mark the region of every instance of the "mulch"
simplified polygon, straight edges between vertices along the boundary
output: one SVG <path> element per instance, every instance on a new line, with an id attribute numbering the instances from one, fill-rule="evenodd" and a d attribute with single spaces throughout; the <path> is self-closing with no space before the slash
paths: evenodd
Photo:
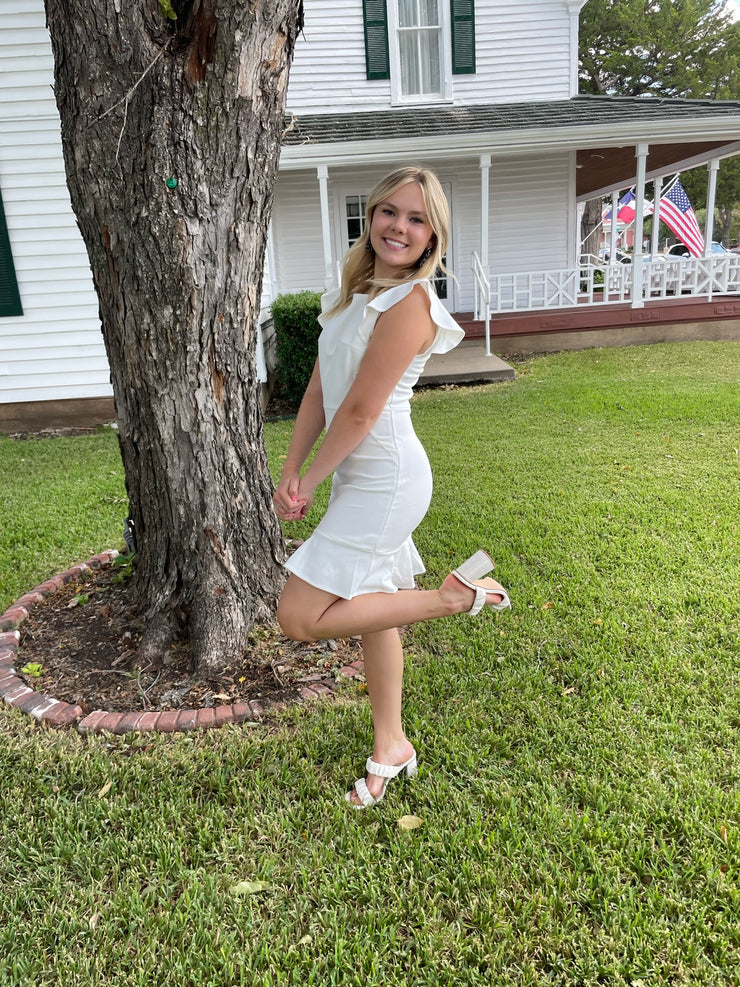
<path id="1" fill-rule="evenodd" d="M 196 709 L 257 700 L 267 706 L 297 701 L 300 687 L 339 677 L 339 669 L 362 658 L 359 639 L 305 643 L 293 642 L 283 636 L 276 624 L 255 626 L 250 636 L 250 647 L 240 660 L 225 668 L 217 679 L 203 679 L 192 669 L 187 641 L 170 648 L 156 667 L 139 659 L 138 647 L 144 628 L 143 617 L 134 604 L 129 579 L 123 577 L 121 567 L 113 564 L 81 576 L 35 605 L 20 626 L 20 644 L 15 666 L 17 675 L 30 687 L 89 712 L 100 709 L 116 712 Z"/>

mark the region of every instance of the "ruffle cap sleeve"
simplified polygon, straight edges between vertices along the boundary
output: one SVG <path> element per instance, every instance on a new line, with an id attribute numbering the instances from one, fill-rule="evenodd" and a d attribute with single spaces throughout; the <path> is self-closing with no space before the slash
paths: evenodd
<path id="1" fill-rule="evenodd" d="M 379 314 L 388 310 L 408 295 L 416 285 L 422 285 L 430 299 L 431 306 L 430 314 L 437 331 L 434 341 L 425 354 L 449 352 L 459 344 L 464 336 L 464 332 L 447 311 L 439 299 L 428 280 L 420 279 L 400 284 L 387 289 L 368 302 L 365 310 L 372 309 Z"/>
<path id="2" fill-rule="evenodd" d="M 323 293 L 320 298 L 320 314 L 318 317 L 319 324 L 324 325 L 325 313 L 334 305 L 338 298 L 341 290 L 337 288 Z"/>

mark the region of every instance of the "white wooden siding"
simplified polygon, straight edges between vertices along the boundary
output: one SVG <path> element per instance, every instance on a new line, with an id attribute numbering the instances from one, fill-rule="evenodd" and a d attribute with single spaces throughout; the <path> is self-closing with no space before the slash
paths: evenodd
<path id="1" fill-rule="evenodd" d="M 0 318 L 0 403 L 30 402 L 71 398 L 106 397 L 112 394 L 107 360 L 98 318 L 98 305 L 85 248 L 71 208 L 63 165 L 59 120 L 52 89 L 52 57 L 42 0 L 0 0 L 0 185 L 24 315 Z"/>
<path id="2" fill-rule="evenodd" d="M 454 76 L 454 103 L 467 105 L 508 102 L 566 99 L 572 95 L 570 88 L 570 17 L 562 0 L 531 0 L 527 2 L 504 2 L 500 0 L 476 3 L 476 74 Z"/>
<path id="3" fill-rule="evenodd" d="M 391 89 L 389 80 L 366 80 L 366 73 L 362 0 L 304 0 L 305 26 L 297 42 L 289 80 L 287 109 L 296 113 L 315 113 L 348 112 L 386 108 L 390 107 Z"/>
<path id="4" fill-rule="evenodd" d="M 571 96 L 570 36 L 571 26 L 570 15 L 564 0 L 476 0 L 476 74 L 452 76 L 452 102 L 457 105 L 561 99 Z M 391 81 L 368 81 L 365 77 L 365 50 L 361 0 L 305 0 L 305 31 L 297 43 L 288 92 L 288 109 L 296 113 L 329 113 L 387 109 L 391 107 Z"/>
<path id="5" fill-rule="evenodd" d="M 315 170 L 286 172 L 279 175 L 276 186 L 272 225 L 272 239 L 275 267 L 272 276 L 275 294 L 305 290 L 324 291 L 324 264 L 318 179 Z"/>

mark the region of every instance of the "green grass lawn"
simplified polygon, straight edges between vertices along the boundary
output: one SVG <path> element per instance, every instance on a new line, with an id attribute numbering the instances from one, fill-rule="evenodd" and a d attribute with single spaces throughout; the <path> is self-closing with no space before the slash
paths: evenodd
<path id="1" fill-rule="evenodd" d="M 379 809 L 353 813 L 342 798 L 372 748 L 367 698 L 352 686 L 336 701 L 291 710 L 278 722 L 195 735 L 88 738 L 46 731 L 13 710 L 0 708 L 0 985 L 141 987 L 335 985 L 408 987 L 486 985 L 718 985 L 736 983 L 740 955 L 740 343 L 696 343 L 586 351 L 533 359 L 513 383 L 419 393 L 412 413 L 435 472 L 435 501 L 416 538 L 432 584 L 479 546 L 490 550 L 515 606 L 510 612 L 420 624 L 407 634 L 406 719 L 421 762 L 418 779 L 393 782 Z M 126 508 L 115 436 L 105 431 L 92 437 L 0 443 L 2 606 L 50 574 L 107 547 L 119 547 Z M 276 470 L 287 447 L 290 422 L 267 425 L 268 450 Z M 412 832 L 396 824 L 407 813 L 423 820 Z M 295 537 L 309 532 L 313 518 L 285 529 Z"/>

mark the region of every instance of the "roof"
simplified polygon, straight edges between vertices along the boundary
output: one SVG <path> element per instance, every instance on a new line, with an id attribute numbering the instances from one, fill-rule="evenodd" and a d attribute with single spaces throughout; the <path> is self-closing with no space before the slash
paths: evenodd
<path id="1" fill-rule="evenodd" d="M 289 115 L 289 124 L 282 143 L 286 146 L 380 139 L 393 139 L 520 130 L 563 128 L 621 123 L 723 119 L 740 117 L 740 101 L 683 100 L 642 97 L 606 97 L 578 96 L 568 100 L 461 106 L 445 106 L 335 114 Z"/>
<path id="2" fill-rule="evenodd" d="M 578 96 L 565 100 L 456 106 L 445 105 L 333 114 L 288 115 L 283 141 L 282 168 L 310 167 L 319 163 L 344 164 L 418 154 L 448 157 L 490 152 L 496 154 L 559 148 L 578 151 L 577 196 L 582 199 L 613 186 L 620 187 L 635 177 L 635 144 L 649 143 L 648 177 L 654 177 L 740 151 L 740 101 L 691 100 L 650 97 Z"/>

